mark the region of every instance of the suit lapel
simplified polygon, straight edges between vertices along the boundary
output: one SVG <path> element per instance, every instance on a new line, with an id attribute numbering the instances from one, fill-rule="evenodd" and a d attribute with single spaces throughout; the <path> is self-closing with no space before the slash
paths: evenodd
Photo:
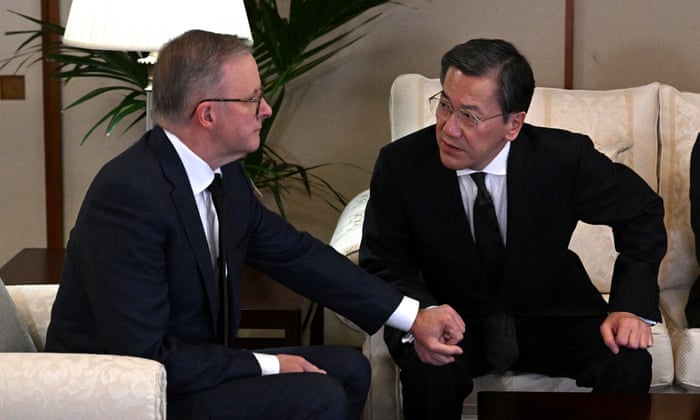
<path id="1" fill-rule="evenodd" d="M 489 290 L 491 284 L 481 269 L 481 264 L 478 258 L 469 220 L 465 212 L 457 174 L 454 170 L 447 169 L 441 162 L 437 145 L 434 139 L 434 129 L 427 132 L 425 142 L 430 145 L 426 150 L 426 155 L 432 156 L 427 161 L 427 167 L 418 169 L 416 171 L 435 174 L 435 178 L 431 177 L 424 177 L 419 180 L 423 192 L 424 200 L 428 203 L 441 203 L 437 205 L 431 205 L 427 217 L 427 221 L 432 227 L 431 236 L 436 235 L 441 239 L 441 245 L 446 253 L 460 255 L 460 270 L 464 270 L 465 276 L 472 279 L 475 284 L 479 284 L 480 290 L 485 291 Z M 464 282 L 457 285 L 457 287 L 468 287 L 468 283 Z"/>
<path id="2" fill-rule="evenodd" d="M 507 180 L 508 210 L 506 259 L 512 263 L 506 265 L 504 287 L 507 287 L 513 276 L 509 274 L 509 269 L 520 264 L 512 264 L 521 256 L 515 250 L 526 249 L 534 232 L 535 219 L 541 199 L 544 172 L 540 169 L 544 164 L 538 165 L 536 156 L 531 146 L 529 139 L 523 130 L 518 138 L 511 143 L 511 148 L 508 160 L 508 175 Z"/>
<path id="3" fill-rule="evenodd" d="M 159 126 L 152 130 L 147 140 L 149 145 L 160 161 L 165 178 L 169 181 L 172 186 L 171 196 L 189 242 L 191 250 L 195 257 L 210 304 L 211 315 L 213 320 L 217 320 L 218 306 L 218 293 L 214 279 L 214 269 L 211 263 L 211 257 L 199 214 L 184 167 L 175 150 L 163 131 Z"/>
<path id="4" fill-rule="evenodd" d="M 470 223 L 465 211 L 459 184 L 458 176 L 455 171 L 446 170 L 450 175 L 451 179 L 436 183 L 438 185 L 446 185 L 448 188 L 440 194 L 447 198 L 446 212 L 444 216 L 437 218 L 440 222 L 440 225 L 448 227 L 451 230 L 444 232 L 443 238 L 462 238 L 457 242 L 449 244 L 449 252 L 454 252 L 464 256 L 464 268 L 471 278 L 475 279 L 475 283 L 479 284 L 479 288 L 485 293 L 492 288 L 491 281 L 485 274 L 481 267 L 481 263 L 478 257 L 474 239 L 470 227 Z M 451 220 L 455 222 L 447 225 L 442 220 Z"/>

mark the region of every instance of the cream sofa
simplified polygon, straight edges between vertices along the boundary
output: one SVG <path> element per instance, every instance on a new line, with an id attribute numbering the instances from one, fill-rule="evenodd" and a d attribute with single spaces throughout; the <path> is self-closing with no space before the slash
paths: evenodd
<path id="1" fill-rule="evenodd" d="M 660 271 L 661 308 L 664 322 L 653 327 L 654 345 L 651 349 L 653 360 L 652 390 L 656 392 L 691 391 L 700 386 L 700 330 L 687 330 L 683 312 L 689 289 L 698 272 L 689 217 L 689 164 L 690 152 L 700 127 L 700 94 L 680 92 L 668 85 L 653 83 L 644 86 L 603 91 L 568 90 L 549 88 L 537 88 L 526 121 L 538 125 L 562 128 L 589 134 L 598 149 L 614 160 L 631 166 L 655 190 L 663 197 L 666 211 L 665 222 L 668 231 L 669 248 Z M 440 90 L 440 81 L 415 74 L 405 74 L 397 77 L 392 85 L 389 104 L 392 141 L 435 121 L 429 109 L 427 98 Z M 367 408 L 367 419 L 401 419 L 400 385 L 396 369 L 379 332 L 365 339 L 364 350 L 373 367 L 372 385 Z M 603 295 L 609 294 L 613 263 L 616 255 L 610 228 L 579 224 L 570 245 L 581 257 L 596 286 Z M 481 390 L 520 390 L 588 391 L 577 387 L 572 379 L 508 372 L 503 375 L 491 374 L 476 379 L 475 390 L 465 403 L 464 417 L 472 417 L 476 411 L 476 393 Z M 361 239 L 364 210 L 370 191 L 365 190 L 349 202 L 340 217 L 330 243 L 340 252 L 356 262 Z"/>
<path id="2" fill-rule="evenodd" d="M 107 355 L 42 353 L 51 309 L 57 291 L 58 285 L 10 285 L 7 290 L 37 351 L 0 353 L 0 419 L 127 419 L 131 420 L 162 419 L 166 418 L 166 373 L 163 365 L 152 360 L 133 357 Z"/>

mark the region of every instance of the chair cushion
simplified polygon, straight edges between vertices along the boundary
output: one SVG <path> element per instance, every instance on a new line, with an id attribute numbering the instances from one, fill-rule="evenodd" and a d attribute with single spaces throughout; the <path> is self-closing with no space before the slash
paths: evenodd
<path id="1" fill-rule="evenodd" d="M 0 352 L 35 352 L 36 348 L 33 342 L 26 326 L 22 320 L 19 313 L 2 280 L 0 280 Z"/>
<path id="2" fill-rule="evenodd" d="M 58 284 L 25 284 L 23 285 L 11 285 L 7 289 L 15 304 L 19 313 L 27 328 L 37 350 L 41 352 L 44 348 L 48 326 L 50 322 L 51 312 L 52 306 L 58 290 Z"/>
<path id="3" fill-rule="evenodd" d="M 697 362 L 700 360 L 700 328 L 686 329 L 675 331 L 673 335 L 673 345 L 676 354 L 675 377 L 676 384 L 694 392 L 700 392 L 700 363 Z"/>
<path id="4" fill-rule="evenodd" d="M 592 140 L 598 150 L 605 154 L 613 161 L 625 164 L 635 170 L 655 191 L 657 187 L 657 154 L 658 147 L 656 126 L 658 113 L 658 82 L 643 86 L 623 89 L 594 91 L 586 90 L 570 90 L 551 88 L 536 88 L 531 105 L 528 111 L 527 121 L 536 125 L 559 128 L 587 134 Z M 577 253 L 582 260 L 595 286 L 603 293 L 609 293 L 614 264 L 617 254 L 611 229 L 606 226 L 594 226 L 579 222 L 570 244 L 571 249 Z"/>

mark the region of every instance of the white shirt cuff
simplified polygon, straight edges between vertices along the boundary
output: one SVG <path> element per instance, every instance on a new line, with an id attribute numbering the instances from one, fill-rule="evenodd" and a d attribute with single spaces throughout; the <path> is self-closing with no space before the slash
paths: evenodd
<path id="1" fill-rule="evenodd" d="M 657 322 L 652 320 L 641 317 L 639 317 L 640 319 L 648 325 L 653 327 L 654 326 L 658 323 Z"/>
<path id="2" fill-rule="evenodd" d="M 389 318 L 386 323 L 387 326 L 406 332 L 410 330 L 414 323 L 419 310 L 419 301 L 409 297 L 404 296 L 402 300 L 395 310 Z"/>
<path id="3" fill-rule="evenodd" d="M 280 365 L 279 360 L 276 355 L 257 353 L 254 352 L 253 354 L 257 360 L 260 366 L 262 376 L 271 375 L 275 375 L 280 373 Z"/>

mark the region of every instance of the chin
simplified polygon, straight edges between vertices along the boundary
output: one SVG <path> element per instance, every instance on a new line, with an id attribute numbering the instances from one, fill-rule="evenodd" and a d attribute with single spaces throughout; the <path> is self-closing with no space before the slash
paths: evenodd
<path id="1" fill-rule="evenodd" d="M 450 154 L 446 153 L 441 150 L 440 155 L 440 159 L 442 163 L 447 169 L 454 170 L 459 170 L 467 168 L 469 165 L 462 159 L 457 158 L 454 154 Z"/>

